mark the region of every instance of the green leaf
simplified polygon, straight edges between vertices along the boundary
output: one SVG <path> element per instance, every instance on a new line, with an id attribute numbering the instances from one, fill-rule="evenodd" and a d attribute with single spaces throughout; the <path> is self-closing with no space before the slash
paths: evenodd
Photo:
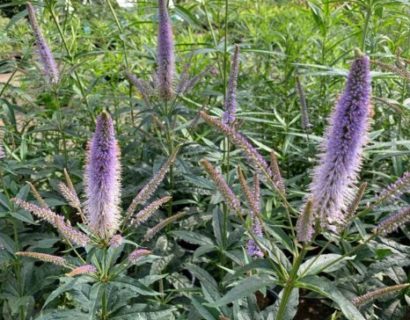
<path id="1" fill-rule="evenodd" d="M 44 309 L 47 305 L 63 293 L 70 290 L 75 287 L 83 283 L 87 283 L 89 281 L 84 277 L 80 277 L 76 278 L 63 278 L 61 282 L 68 281 L 62 285 L 61 285 L 49 295 L 44 304 L 42 308 Z"/>
<path id="2" fill-rule="evenodd" d="M 324 254 L 317 257 L 313 257 L 304 262 L 299 268 L 298 275 L 308 276 L 309 275 L 313 275 L 317 274 L 321 272 L 333 272 L 341 268 L 347 260 L 351 260 L 356 257 L 345 257 L 341 259 L 342 255 L 338 254 Z M 329 264 L 339 259 L 341 260 L 337 262 L 324 269 Z"/>
<path id="3" fill-rule="evenodd" d="M 286 309 L 282 319 L 285 320 L 293 320 L 297 312 L 299 303 L 299 290 L 298 288 L 294 288 L 290 294 L 289 299 L 286 305 Z M 279 309 L 279 306 L 283 296 L 284 290 L 282 290 L 279 295 L 278 299 L 275 303 L 271 312 L 270 315 L 272 319 L 276 319 L 276 316 Z"/>
<path id="4" fill-rule="evenodd" d="M 273 285 L 276 283 L 270 279 L 253 276 L 245 279 L 235 284 L 233 288 L 229 291 L 220 299 L 216 303 L 208 305 L 215 306 L 222 306 L 232 302 L 250 295 L 257 291 Z"/>
<path id="5" fill-rule="evenodd" d="M 89 306 L 90 314 L 90 320 L 92 320 L 94 315 L 97 313 L 100 301 L 105 289 L 105 285 L 99 282 L 100 283 L 96 283 L 91 287 L 90 294 L 90 308 Z"/>
<path id="6" fill-rule="evenodd" d="M 173 231 L 172 234 L 181 239 L 187 242 L 192 244 L 203 245 L 208 245 L 213 244 L 212 240 L 196 232 L 182 231 Z"/>
<path id="7" fill-rule="evenodd" d="M 193 305 L 199 314 L 206 320 L 218 320 L 218 318 L 213 315 L 205 306 L 204 303 L 199 302 L 198 300 L 193 297 L 191 299 L 192 306 Z"/>
<path id="8" fill-rule="evenodd" d="M 221 296 L 218 288 L 218 285 L 214 278 L 205 270 L 196 265 L 191 264 L 187 264 L 186 267 L 192 274 L 194 276 L 201 282 L 201 285 L 203 289 L 205 297 L 208 301 L 217 301 L 220 297 Z"/>
<path id="9" fill-rule="evenodd" d="M 115 281 L 110 282 L 111 285 L 117 286 L 121 288 L 126 288 L 131 290 L 139 294 L 149 296 L 156 296 L 161 294 L 157 292 L 156 292 L 148 287 L 139 282 L 139 281 L 129 277 L 123 277 Z"/>
<path id="10" fill-rule="evenodd" d="M 302 281 L 298 281 L 296 285 L 299 287 L 308 289 L 316 292 L 332 300 L 336 303 L 343 313 L 347 319 L 352 320 L 366 320 L 363 316 L 350 300 L 345 297 L 337 288 L 334 283 L 323 277 L 313 276 L 305 277 Z"/>

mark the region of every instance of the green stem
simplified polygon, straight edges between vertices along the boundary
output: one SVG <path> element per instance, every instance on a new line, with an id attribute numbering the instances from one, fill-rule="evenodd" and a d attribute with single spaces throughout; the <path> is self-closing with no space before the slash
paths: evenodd
<path id="1" fill-rule="evenodd" d="M 368 7 L 366 12 L 366 16 L 365 23 L 363 29 L 362 39 L 361 48 L 362 51 L 365 52 L 365 48 L 367 35 L 368 31 L 369 24 L 372 13 L 372 1 L 369 1 Z"/>
<path id="2" fill-rule="evenodd" d="M 123 29 L 121 23 L 120 23 L 113 7 L 110 0 L 106 0 L 107 3 L 114 18 L 116 24 L 121 34 L 123 34 Z M 128 59 L 127 56 L 126 49 L 126 45 L 125 41 L 123 37 L 120 37 L 121 42 L 122 40 L 123 49 L 124 59 L 127 69 L 129 69 Z"/>
<path id="3" fill-rule="evenodd" d="M 56 26 L 64 47 L 66 51 L 67 55 L 70 60 L 71 63 L 73 63 L 73 57 L 71 53 L 71 51 L 65 39 L 64 34 L 59 23 L 56 15 L 52 6 L 50 6 L 49 9 L 51 15 L 54 22 Z M 87 111 L 91 114 L 90 115 L 94 122 L 95 122 L 95 117 L 88 102 L 87 95 L 86 95 L 84 87 L 76 70 L 74 68 L 73 72 L 74 76 L 79 88 L 84 101 L 87 107 Z"/>
<path id="4" fill-rule="evenodd" d="M 104 320 L 108 319 L 108 303 L 106 293 L 106 288 L 104 284 L 104 286 L 103 293 L 101 299 L 101 319 Z"/>
<path id="5" fill-rule="evenodd" d="M 287 305 L 291 294 L 294 288 L 294 285 L 297 278 L 297 274 L 304 257 L 307 251 L 306 246 L 304 245 L 301 251 L 297 256 L 289 276 L 286 282 L 280 302 L 278 312 L 276 318 L 276 320 L 280 320 L 284 319 L 285 314 Z"/>
<path id="6" fill-rule="evenodd" d="M 2 89 L 0 93 L 0 97 L 2 96 L 6 89 L 8 87 L 16 73 L 18 71 L 18 67 L 16 67 L 12 74 L 10 76 L 6 83 L 4 84 Z"/>

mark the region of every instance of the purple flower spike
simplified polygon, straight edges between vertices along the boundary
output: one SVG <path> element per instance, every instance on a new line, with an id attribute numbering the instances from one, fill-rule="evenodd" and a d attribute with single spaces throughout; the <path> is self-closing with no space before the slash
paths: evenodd
<path id="1" fill-rule="evenodd" d="M 263 257 L 264 255 L 263 253 L 259 247 L 254 240 L 255 239 L 249 239 L 247 243 L 247 251 L 250 257 Z M 261 238 L 263 237 L 263 233 L 261 224 L 257 217 L 251 211 L 252 231 L 253 235 L 257 238 Z"/>
<path id="2" fill-rule="evenodd" d="M 236 118 L 237 101 L 236 98 L 237 84 L 239 69 L 239 46 L 236 44 L 234 54 L 232 58 L 231 64 L 231 68 L 229 81 L 227 94 L 225 104 L 225 111 L 223 114 L 222 122 L 228 125 L 232 125 Z"/>
<path id="3" fill-rule="evenodd" d="M 59 72 L 55 61 L 51 51 L 46 41 L 38 24 L 36 17 L 35 10 L 31 3 L 29 1 L 27 4 L 27 8 L 29 19 L 29 21 L 36 39 L 36 43 L 41 62 L 44 69 L 44 73 L 48 79 L 51 84 L 56 84 L 59 80 Z"/>
<path id="4" fill-rule="evenodd" d="M 157 73 L 157 81 L 158 91 L 161 98 L 166 101 L 171 99 L 173 95 L 173 83 L 175 68 L 174 48 L 172 27 L 170 18 L 168 14 L 166 0 L 158 0 L 158 15 L 159 21 L 158 34 L 157 57 L 158 68 Z"/>
<path id="5" fill-rule="evenodd" d="M 313 212 L 320 220 L 321 226 L 333 230 L 335 224 L 340 225 L 344 222 L 343 212 L 346 208 L 346 204 L 352 200 L 354 196 L 352 189 L 357 179 L 357 174 L 361 164 L 361 156 L 364 145 L 367 139 L 367 134 L 370 109 L 371 86 L 369 57 L 360 55 L 352 64 L 345 89 L 332 114 L 322 147 L 323 152 L 320 158 L 320 163 L 315 169 L 312 183 L 310 187 L 313 201 Z"/>
<path id="6" fill-rule="evenodd" d="M 119 160 L 120 154 L 116 139 L 112 120 L 110 116 L 107 112 L 103 112 L 97 119 L 96 130 L 89 144 L 85 174 L 86 190 L 86 210 L 88 223 L 92 231 L 97 235 L 105 239 L 110 238 L 117 230 L 119 226 L 120 214 L 119 210 L 120 194 L 120 173 L 121 169 Z"/>

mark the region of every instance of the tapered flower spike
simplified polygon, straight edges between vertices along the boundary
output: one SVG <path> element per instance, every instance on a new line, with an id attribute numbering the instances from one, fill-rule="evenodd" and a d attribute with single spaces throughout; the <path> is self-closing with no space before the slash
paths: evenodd
<path id="1" fill-rule="evenodd" d="M 80 200 L 76 191 L 69 175 L 66 169 L 64 169 L 64 174 L 66 182 L 66 184 L 60 182 L 59 187 L 60 192 L 64 198 L 65 198 L 69 205 L 77 210 L 77 214 L 81 217 L 83 223 L 89 224 L 87 222 L 87 218 L 86 218 L 82 209 L 82 205 Z"/>
<path id="2" fill-rule="evenodd" d="M 238 167 L 237 170 L 240 183 L 243 192 L 247 200 L 250 209 L 254 212 L 259 212 L 259 206 L 257 202 L 256 196 L 254 192 L 252 192 L 240 167 Z"/>
<path id="3" fill-rule="evenodd" d="M 168 101 L 173 97 L 173 85 L 175 70 L 174 43 L 171 22 L 167 9 L 167 0 L 158 0 L 158 16 L 159 20 L 158 33 L 157 56 L 158 69 L 157 72 L 157 84 L 159 95 L 163 100 Z"/>
<path id="4" fill-rule="evenodd" d="M 302 212 L 297 221 L 296 228 L 298 242 L 310 242 L 312 239 L 314 232 L 314 219 L 313 215 L 312 208 L 313 203 L 312 200 L 308 200 L 305 204 Z"/>
<path id="5" fill-rule="evenodd" d="M 264 255 L 263 253 L 253 238 L 252 238 L 248 240 L 247 245 L 247 251 L 250 257 L 263 257 Z M 263 233 L 261 224 L 257 217 L 252 212 L 251 214 L 251 218 L 252 230 L 253 236 L 259 238 L 263 237 Z"/>
<path id="6" fill-rule="evenodd" d="M 133 74 L 130 72 L 126 71 L 126 73 L 125 73 L 128 79 L 133 86 L 137 88 L 137 89 L 141 95 L 146 105 L 149 105 L 149 98 L 151 94 L 149 86 L 142 80 L 138 78 Z"/>
<path id="7" fill-rule="evenodd" d="M 259 178 L 257 174 L 254 174 L 253 179 L 253 193 L 255 198 L 256 212 L 260 212 L 261 210 L 260 206 L 261 196 L 260 186 L 260 182 Z"/>
<path id="8" fill-rule="evenodd" d="M 370 111 L 370 105 L 371 87 L 369 57 L 361 55 L 355 59 L 350 70 L 345 89 L 333 112 L 322 148 L 323 152 L 318 165 L 315 169 L 312 183 L 310 187 L 314 214 L 320 218 L 321 227 L 326 227 L 330 230 L 334 230 L 336 225 L 342 225 L 344 220 L 343 212 L 346 208 L 346 204 L 350 202 L 354 195 L 353 190 L 361 163 L 363 147 L 367 139 L 367 135 Z"/>
<path id="9" fill-rule="evenodd" d="M 206 112 L 200 111 L 199 114 L 204 121 L 217 129 L 227 136 L 233 144 L 240 148 L 245 154 L 249 160 L 258 171 L 265 177 L 268 177 L 271 181 L 273 175 L 271 170 L 269 166 L 265 160 L 262 156 L 251 144 L 247 139 L 238 132 L 231 127 L 224 124 L 220 121 L 214 117 L 209 116 Z"/>
<path id="10" fill-rule="evenodd" d="M 135 215 L 135 217 L 131 220 L 131 224 L 137 226 L 143 223 L 149 219 L 158 209 L 160 207 L 165 203 L 169 201 L 172 197 L 169 196 L 165 196 L 153 202 L 149 205 L 147 206 Z"/>
<path id="11" fill-rule="evenodd" d="M 386 218 L 379 223 L 374 230 L 375 233 L 381 235 L 386 235 L 394 231 L 405 224 L 410 221 L 410 207 L 406 207 L 391 215 Z"/>
<path id="12" fill-rule="evenodd" d="M 76 245 L 83 247 L 86 247 L 91 241 L 89 237 L 83 233 L 73 228 L 70 223 L 65 221 L 63 217 L 59 216 L 57 216 L 55 222 L 55 224 L 58 230 L 61 234 L 65 238 Z"/>
<path id="13" fill-rule="evenodd" d="M 377 289 L 369 292 L 363 295 L 356 297 L 352 300 L 352 303 L 356 306 L 360 306 L 370 302 L 376 299 L 384 296 L 401 290 L 409 287 L 410 285 L 410 284 L 398 284 L 400 285 L 395 285 Z"/>
<path id="14" fill-rule="evenodd" d="M 5 158 L 5 154 L 4 149 L 0 141 L 0 160 Z"/>
<path id="15" fill-rule="evenodd" d="M 250 211 L 250 215 L 252 227 L 252 233 L 254 237 L 261 238 L 263 237 L 263 231 L 261 223 L 259 216 L 260 214 L 260 191 L 259 180 L 257 176 L 258 175 L 254 175 L 254 185 L 252 199 L 251 201 L 255 203 L 252 206 L 253 209 Z M 264 254 L 256 242 L 254 238 L 248 239 L 247 247 L 247 251 L 250 256 L 255 257 L 263 257 Z"/>
<path id="16" fill-rule="evenodd" d="M 410 191 L 410 172 L 405 172 L 402 176 L 393 183 L 391 184 L 380 193 L 373 202 L 373 203 L 378 204 L 388 200 L 394 200 L 398 199 L 401 195 L 409 191 Z"/>
<path id="17" fill-rule="evenodd" d="M 182 79 L 177 89 L 176 94 L 179 95 L 187 92 L 193 88 L 201 81 L 202 81 L 207 74 L 212 72 L 215 68 L 214 66 L 208 66 L 202 71 L 198 74 L 194 76 L 190 79 L 184 80 L 186 79 Z"/>
<path id="18" fill-rule="evenodd" d="M 217 171 L 215 169 L 208 160 L 204 159 L 199 161 L 216 185 L 217 189 L 221 192 L 229 208 L 237 212 L 241 212 L 240 202 L 226 182 L 222 175 Z"/>
<path id="19" fill-rule="evenodd" d="M 66 272 L 66 276 L 71 277 L 84 274 L 92 274 L 97 272 L 97 271 L 96 267 L 90 264 L 86 264 L 75 268 L 71 271 L 67 273 Z"/>
<path id="20" fill-rule="evenodd" d="M 70 206 L 78 210 L 81 210 L 81 203 L 76 193 L 64 183 L 62 182 L 60 182 L 58 186 L 60 192 L 62 196 L 63 196 Z"/>
<path id="21" fill-rule="evenodd" d="M 166 226 L 171 223 L 179 219 L 187 214 L 187 212 L 181 212 L 162 220 L 156 225 L 152 228 L 147 231 L 143 239 L 143 242 L 151 240 L 154 236 Z"/>
<path id="22" fill-rule="evenodd" d="M 38 191 L 35 187 L 31 182 L 26 181 L 26 182 L 30 187 L 31 191 L 35 198 L 38 202 L 42 208 L 48 208 L 48 206 L 44 199 L 43 199 Z"/>
<path id="23" fill-rule="evenodd" d="M 67 186 L 72 190 L 75 191 L 75 189 L 72 181 L 66 169 L 64 167 L 63 173 L 64 171 L 64 175 L 66 182 Z"/>
<path id="24" fill-rule="evenodd" d="M 15 199 L 12 199 L 14 203 L 23 209 L 30 212 L 35 215 L 39 218 L 48 222 L 52 225 L 56 227 L 56 219 L 58 216 L 57 214 L 48 208 L 41 207 L 31 203 L 25 201 L 18 198 L 13 198 Z"/>
<path id="25" fill-rule="evenodd" d="M 284 181 L 281 174 L 278 162 L 276 155 L 274 151 L 273 150 L 270 154 L 271 164 L 270 162 L 270 167 L 272 171 L 272 178 L 278 190 L 284 194 L 286 193 L 286 190 Z"/>
<path id="26" fill-rule="evenodd" d="M 119 158 L 120 154 L 111 117 L 107 112 L 103 112 L 98 118 L 95 132 L 89 144 L 85 173 L 86 195 L 86 209 L 87 221 L 91 230 L 101 238 L 108 239 L 118 230 L 120 217 L 120 210 L 119 206 L 120 200 L 120 174 L 121 170 Z"/>
<path id="27" fill-rule="evenodd" d="M 39 55 L 43 66 L 44 72 L 50 83 L 54 84 L 58 83 L 59 79 L 59 73 L 57 65 L 55 61 L 52 53 L 43 35 L 39 25 L 37 21 L 36 16 L 35 9 L 29 1 L 27 4 L 27 8 L 29 19 L 29 21 L 35 37 Z"/>
<path id="28" fill-rule="evenodd" d="M 124 240 L 124 239 L 121 234 L 116 234 L 111 238 L 109 243 L 110 247 L 114 248 L 118 248 L 119 247 L 123 244 Z"/>
<path id="29" fill-rule="evenodd" d="M 64 217 L 57 214 L 48 208 L 41 207 L 17 198 L 12 199 L 17 205 L 25 210 L 30 212 L 35 215 L 39 218 L 48 222 L 53 226 L 68 240 L 72 242 L 77 245 L 85 247 L 91 240 L 86 235 L 79 231 L 73 228 L 70 224 L 65 221 Z"/>
<path id="30" fill-rule="evenodd" d="M 151 252 L 150 250 L 141 248 L 142 249 L 136 249 L 132 252 L 129 254 L 128 259 L 131 264 L 135 264 L 143 257 L 151 254 Z"/>
<path id="31" fill-rule="evenodd" d="M 151 197 L 165 177 L 166 174 L 175 161 L 178 150 L 176 150 L 167 160 L 164 164 L 160 169 L 148 183 L 144 186 L 133 200 L 127 210 L 127 217 L 131 216 L 135 211 L 138 204 L 144 204 Z"/>
<path id="32" fill-rule="evenodd" d="M 346 216 L 345 218 L 346 222 L 350 222 L 354 217 L 358 207 L 359 207 L 360 202 L 362 199 L 364 195 L 365 191 L 367 187 L 367 183 L 365 182 L 363 183 L 362 183 L 356 193 L 355 197 L 351 203 L 349 205 L 346 211 Z"/>
<path id="33" fill-rule="evenodd" d="M 21 256 L 33 258 L 42 261 L 50 263 L 61 266 L 67 266 L 67 262 L 64 258 L 57 256 L 48 254 L 33 252 L 29 252 L 25 251 L 27 252 L 16 252 L 16 255 Z"/>
<path id="34" fill-rule="evenodd" d="M 237 83 L 239 71 L 239 46 L 236 44 L 235 48 L 231 63 L 231 68 L 229 80 L 227 93 L 225 103 L 225 111 L 223 114 L 222 121 L 224 124 L 231 125 L 235 122 L 236 118 L 237 101 L 236 97 L 237 87 Z"/>
<path id="35" fill-rule="evenodd" d="M 301 116 L 302 128 L 305 132 L 309 132 L 312 127 L 310 123 L 309 117 L 307 104 L 305 94 L 299 77 L 296 77 L 296 90 L 297 92 L 299 97 L 300 107 Z"/>

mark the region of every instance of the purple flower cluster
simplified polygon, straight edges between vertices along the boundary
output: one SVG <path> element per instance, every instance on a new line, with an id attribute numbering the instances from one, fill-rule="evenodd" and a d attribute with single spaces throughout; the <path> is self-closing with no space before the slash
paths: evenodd
<path id="1" fill-rule="evenodd" d="M 395 200 L 399 198 L 402 194 L 409 191 L 410 189 L 410 172 L 405 172 L 402 176 L 393 183 L 388 186 L 387 188 L 383 190 L 375 200 L 374 202 L 376 203 L 380 203 L 386 200 Z"/>
<path id="2" fill-rule="evenodd" d="M 86 191 L 86 213 L 89 226 L 94 233 L 102 238 L 108 239 L 116 232 L 119 226 L 120 218 L 120 211 L 119 207 L 120 199 L 120 173 L 121 169 L 119 160 L 120 154 L 115 135 L 113 123 L 110 116 L 107 112 L 103 112 L 98 118 L 95 132 L 89 144 L 85 173 Z"/>
<path id="3" fill-rule="evenodd" d="M 227 136 L 231 141 L 234 144 L 238 147 L 241 148 L 247 157 L 257 170 L 265 176 L 267 176 L 272 180 L 273 174 L 268 164 L 261 154 L 257 151 L 245 137 L 231 127 L 221 122 L 221 121 L 214 117 L 209 116 L 206 112 L 201 111 L 199 114 L 203 120 L 217 129 Z"/>
<path id="4" fill-rule="evenodd" d="M 344 220 L 343 212 L 347 202 L 352 200 L 354 195 L 352 190 L 356 182 L 357 174 L 361 164 L 361 156 L 364 145 L 367 139 L 367 134 L 370 110 L 371 85 L 369 60 L 368 56 L 359 56 L 352 64 L 345 89 L 333 112 L 322 148 L 323 152 L 320 158 L 320 163 L 315 169 L 312 183 L 310 188 L 314 215 L 320 219 L 321 226 L 333 229 L 335 225 L 342 224 Z"/>
<path id="5" fill-rule="evenodd" d="M 221 193 L 227 203 L 228 207 L 234 211 L 239 212 L 241 211 L 240 202 L 221 174 L 221 173 L 216 170 L 215 169 L 208 160 L 203 159 L 200 163 L 204 168 L 211 178 L 215 183 L 217 188 Z"/>
<path id="6" fill-rule="evenodd" d="M 35 9 L 29 1 L 27 4 L 27 8 L 29 19 L 29 21 L 36 39 L 36 43 L 38 50 L 39 55 L 43 66 L 44 72 L 50 82 L 50 83 L 54 84 L 58 83 L 59 79 L 59 73 L 56 62 L 50 49 L 43 35 L 39 25 L 37 21 L 36 16 Z"/>
<path id="7" fill-rule="evenodd" d="M 157 60 L 158 65 L 157 76 L 157 81 L 158 91 L 161 98 L 166 101 L 171 99 L 173 95 L 173 85 L 175 69 L 174 47 L 171 21 L 168 14 L 166 0 L 158 0 L 158 16 L 159 20 L 158 35 Z"/>
<path id="8" fill-rule="evenodd" d="M 396 229 L 410 221 L 410 207 L 406 207 L 389 216 L 380 222 L 375 229 L 375 233 L 382 235 L 386 235 L 396 230 Z"/>

